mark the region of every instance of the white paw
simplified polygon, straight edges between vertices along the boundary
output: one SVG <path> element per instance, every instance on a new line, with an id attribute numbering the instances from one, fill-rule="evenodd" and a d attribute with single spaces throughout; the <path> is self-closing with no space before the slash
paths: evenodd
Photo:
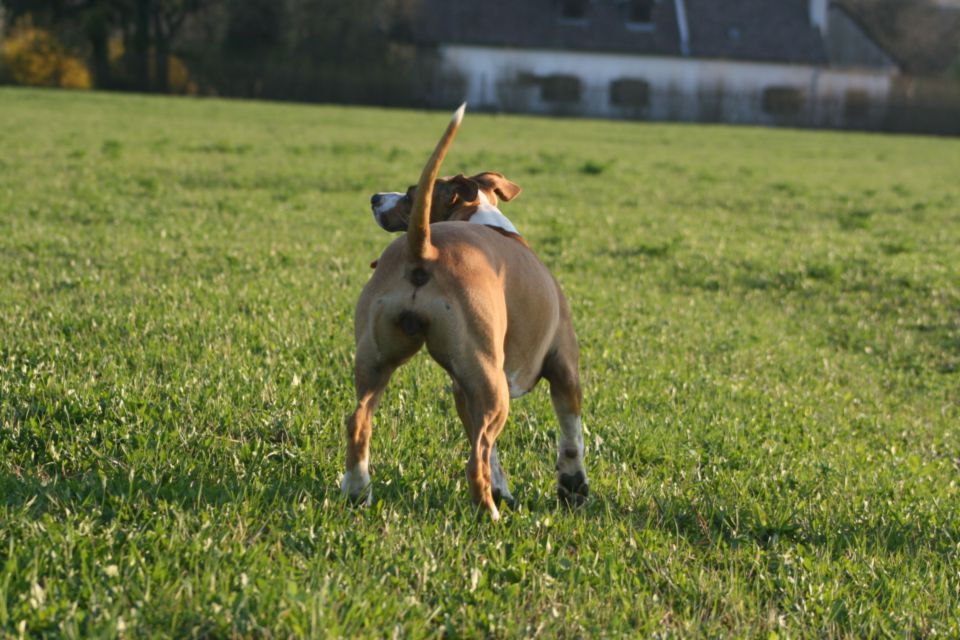
<path id="1" fill-rule="evenodd" d="M 369 505 L 372 500 L 372 494 L 370 478 L 366 462 L 358 465 L 353 470 L 349 470 L 345 472 L 341 482 L 341 493 L 354 504 L 363 505 Z"/>
<path id="2" fill-rule="evenodd" d="M 496 506 L 492 506 L 489 511 L 491 519 L 495 523 L 499 521 L 500 517 L 500 512 Z"/>

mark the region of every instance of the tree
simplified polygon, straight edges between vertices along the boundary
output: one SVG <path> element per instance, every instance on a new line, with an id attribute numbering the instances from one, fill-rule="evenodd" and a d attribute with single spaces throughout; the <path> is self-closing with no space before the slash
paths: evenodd
<path id="1" fill-rule="evenodd" d="M 251 57 L 262 56 L 282 46 L 286 14 L 285 4 L 276 0 L 231 0 L 227 5 L 227 27 L 223 42 L 223 50 L 232 56 Z"/>
<path id="2" fill-rule="evenodd" d="M 419 91 L 412 84 L 417 52 L 405 27 L 417 0 L 0 0 L 10 24 L 22 15 L 31 14 L 36 25 L 54 35 L 72 59 L 85 60 L 97 87 L 167 92 L 176 78 L 191 77 L 198 86 L 215 93 L 288 99 L 403 104 Z"/>
<path id="3" fill-rule="evenodd" d="M 125 42 L 124 52 L 129 86 L 142 91 L 155 90 L 165 92 L 169 87 L 169 61 L 173 42 L 189 17 L 204 8 L 213 4 L 217 0 L 0 0 L 13 19 L 26 13 L 66 34 L 82 38 L 87 46 L 96 86 L 103 88 L 114 88 L 118 80 L 112 74 L 109 52 L 110 39 L 117 33 L 122 34 Z"/>
<path id="4" fill-rule="evenodd" d="M 85 20 L 85 30 L 91 49 L 92 69 L 95 83 L 98 88 L 112 88 L 113 82 L 109 58 L 109 39 L 112 22 L 111 17 L 111 8 L 106 0 L 92 0 Z"/>
<path id="5" fill-rule="evenodd" d="M 138 4 L 147 5 L 147 10 L 151 18 L 154 61 L 154 66 L 156 74 L 154 90 L 166 93 L 169 89 L 169 64 L 172 43 L 188 18 L 193 14 L 212 4 L 217 0 L 137 0 Z"/>

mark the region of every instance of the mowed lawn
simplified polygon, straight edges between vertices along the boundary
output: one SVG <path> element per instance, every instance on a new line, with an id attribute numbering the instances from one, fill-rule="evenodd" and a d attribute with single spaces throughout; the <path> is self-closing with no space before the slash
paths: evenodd
<path id="1" fill-rule="evenodd" d="M 395 376 L 375 421 L 372 445 L 373 507 L 352 510 L 340 499 L 345 417 L 352 411 L 353 305 L 378 254 L 393 237 L 375 226 L 367 202 L 372 191 L 403 189 L 415 179 L 449 116 L 444 113 L 1 89 L 0 94 L 0 636 L 402 637 L 845 636 L 958 636 L 960 617 L 960 140 L 917 137 L 496 116 L 468 112 L 443 173 L 501 170 L 525 191 L 503 209 L 558 278 L 571 302 L 581 346 L 590 501 L 576 512 L 559 509 L 555 495 L 555 424 L 545 384 L 514 404 L 499 449 L 519 506 L 495 525 L 475 517 L 464 477 L 466 446 L 444 372 L 423 353 Z"/>

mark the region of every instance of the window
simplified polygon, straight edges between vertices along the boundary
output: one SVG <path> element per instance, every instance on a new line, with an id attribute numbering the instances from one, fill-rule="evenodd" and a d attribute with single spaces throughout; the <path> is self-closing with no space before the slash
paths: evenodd
<path id="1" fill-rule="evenodd" d="M 653 0 L 628 0 L 627 5 L 627 22 L 633 24 L 641 24 L 646 25 L 652 23 Z"/>
<path id="2" fill-rule="evenodd" d="M 794 87 L 782 86 L 774 86 L 764 90 L 762 98 L 762 110 L 768 114 L 776 116 L 793 116 L 799 114 L 803 108 L 804 98 L 802 91 Z"/>
<path id="3" fill-rule="evenodd" d="M 517 73 L 516 80 L 517 84 L 527 87 L 538 85 L 540 80 L 536 75 L 528 71 L 521 71 Z"/>
<path id="4" fill-rule="evenodd" d="M 560 0 L 560 14 L 561 20 L 576 22 L 584 21 L 586 17 L 586 0 Z"/>
<path id="5" fill-rule="evenodd" d="M 545 102 L 569 104 L 579 102 L 581 94 L 581 83 L 579 78 L 575 76 L 563 75 L 553 75 L 540 78 L 541 94 L 541 99 Z"/>
<path id="6" fill-rule="evenodd" d="M 846 91 L 844 101 L 844 114 L 846 119 L 857 119 L 866 117 L 868 115 L 870 106 L 870 99 L 867 91 L 860 89 L 851 89 Z"/>
<path id="7" fill-rule="evenodd" d="M 610 85 L 610 103 L 615 106 L 620 107 L 643 108 L 649 106 L 650 98 L 650 86 L 647 81 L 640 79 L 635 79 L 624 78 L 613 81 Z"/>
<path id="8" fill-rule="evenodd" d="M 582 85 L 579 77 L 571 75 L 558 74 L 542 76 L 526 71 L 521 71 L 516 74 L 516 83 L 518 87 L 539 90 L 540 98 L 543 102 L 561 105 L 570 105 L 578 103 L 581 99 Z"/>

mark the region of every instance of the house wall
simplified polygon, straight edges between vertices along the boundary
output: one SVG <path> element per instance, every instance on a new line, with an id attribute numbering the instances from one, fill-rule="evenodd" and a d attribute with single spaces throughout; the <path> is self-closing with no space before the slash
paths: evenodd
<path id="1" fill-rule="evenodd" d="M 886 72 L 834 70 L 805 65 L 773 64 L 684 58 L 445 45 L 439 50 L 448 76 L 461 78 L 466 99 L 476 108 L 523 112 L 645 119 L 829 126 L 873 126 L 882 119 L 893 76 Z M 611 102 L 611 83 L 619 79 L 640 79 L 649 84 L 649 102 L 644 106 L 619 106 Z M 578 101 L 570 102 L 546 101 L 540 79 L 558 74 L 579 77 L 581 89 Z M 764 110 L 764 91 L 772 87 L 796 89 L 801 97 L 799 110 L 792 114 L 770 113 Z M 854 91 L 858 106 L 854 117 L 848 118 L 846 102 Z"/>

